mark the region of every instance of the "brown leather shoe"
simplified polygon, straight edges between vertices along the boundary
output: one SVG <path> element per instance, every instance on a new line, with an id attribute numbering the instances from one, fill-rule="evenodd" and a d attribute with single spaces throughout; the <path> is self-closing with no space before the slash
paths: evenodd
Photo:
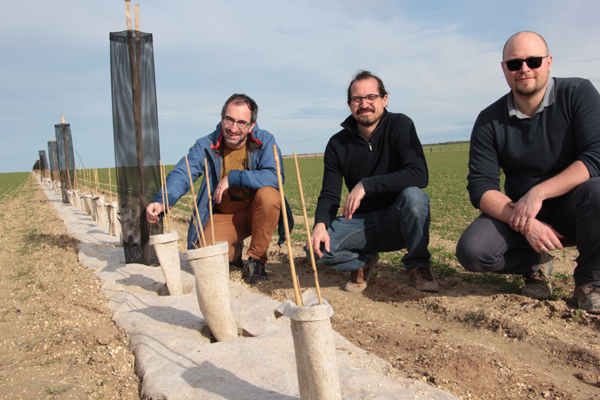
<path id="1" fill-rule="evenodd" d="M 528 297 L 542 300 L 551 298 L 553 294 L 553 289 L 549 277 L 553 272 L 553 256 L 547 253 L 540 253 L 537 271 L 524 275 L 525 286 L 522 289 L 522 294 Z"/>
<path id="2" fill-rule="evenodd" d="M 581 309 L 593 314 L 600 314 L 600 286 L 589 284 L 580 284 L 576 283 L 574 292 L 573 297 L 573 303 Z"/>
<path id="3" fill-rule="evenodd" d="M 355 271 L 351 271 L 351 281 L 348 282 L 345 287 L 345 290 L 349 292 L 361 292 L 365 290 L 371 277 L 377 263 L 379 259 L 379 253 L 372 253 L 372 260 L 366 265 L 362 269 Z"/>
<path id="4" fill-rule="evenodd" d="M 424 267 L 420 267 L 414 268 L 408 271 L 409 284 L 413 286 L 418 290 L 424 291 L 437 292 L 439 291 L 439 285 L 432 273 L 431 265 Z"/>

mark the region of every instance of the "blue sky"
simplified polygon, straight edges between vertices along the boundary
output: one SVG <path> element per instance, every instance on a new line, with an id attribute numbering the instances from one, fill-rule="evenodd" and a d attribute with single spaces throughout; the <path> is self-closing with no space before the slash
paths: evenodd
<path id="1" fill-rule="evenodd" d="M 552 76 L 581 76 L 589 79 L 600 89 L 600 1 L 435 1 L 277 0 L 269 1 L 140 0 L 141 31 L 153 33 L 162 161 L 174 165 L 197 139 L 215 130 L 223 102 L 234 92 L 247 93 L 259 104 L 258 125 L 274 134 L 284 154 L 322 152 L 329 137 L 340 129 L 339 124 L 349 114 L 344 95 L 352 75 L 359 69 L 368 69 L 382 78 L 389 93 L 388 109 L 412 117 L 422 144 L 468 139 L 477 113 L 508 91 L 500 66 L 502 46 L 508 37 L 519 30 L 534 30 L 546 38 L 554 58 Z M 109 32 L 125 30 L 124 1 L 58 0 L 31 0 L 26 3 L 1 0 L 0 27 L 0 172 L 30 171 L 41 149 L 46 149 L 62 114 L 71 125 L 74 146 L 86 167 L 114 167 L 114 152 L 110 82 Z"/>

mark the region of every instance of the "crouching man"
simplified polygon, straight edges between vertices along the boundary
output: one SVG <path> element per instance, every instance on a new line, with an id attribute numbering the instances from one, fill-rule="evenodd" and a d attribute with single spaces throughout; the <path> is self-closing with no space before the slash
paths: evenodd
<path id="1" fill-rule="evenodd" d="M 422 189 L 428 184 L 428 172 L 423 151 L 412 120 L 404 114 L 391 113 L 386 110 L 388 95 L 381 80 L 367 71 L 360 71 L 349 84 L 347 102 L 352 114 L 340 125 L 344 128 L 330 139 L 325 151 L 323 183 L 315 214 L 315 225 L 310 239 L 318 262 L 334 269 L 350 271 L 350 280 L 344 289 L 351 292 L 360 292 L 366 289 L 379 258 L 378 252 L 388 252 L 407 248 L 408 252 L 402 259 L 408 274 L 410 284 L 423 291 L 439 291 L 439 286 L 432 273 L 428 249 L 430 217 L 428 196 Z M 340 202 L 343 181 L 350 192 L 343 205 L 341 215 L 336 217 Z"/>
<path id="2" fill-rule="evenodd" d="M 525 283 L 521 294 L 532 298 L 549 299 L 553 294 L 550 276 L 553 270 L 553 257 L 550 252 L 568 246 L 577 246 L 579 255 L 574 273 L 575 287 L 572 301 L 582 309 L 597 314 L 600 310 L 600 191 L 600 96 L 590 81 L 578 78 L 548 78 L 553 60 L 545 40 L 537 33 L 524 31 L 513 35 L 505 44 L 501 66 L 511 91 L 480 113 L 472 131 L 469 160 L 468 189 L 471 201 L 482 213 L 464 232 L 457 246 L 456 256 L 464 268 L 471 271 L 523 275 Z M 500 190 L 500 168 L 505 172 L 504 194 Z"/>
<path id="3" fill-rule="evenodd" d="M 267 131 L 259 129 L 257 123 L 258 106 L 251 98 L 243 94 L 234 94 L 226 102 L 222 109 L 221 120 L 213 133 L 197 140 L 187 156 L 193 181 L 205 173 L 205 157 L 208 164 L 213 201 L 213 218 L 215 242 L 227 241 L 229 245 L 229 262 L 242 268 L 241 254 L 244 239 L 251 236 L 251 241 L 247 252 L 248 260 L 244 267 L 250 284 L 269 278 L 264 267 L 268 259 L 267 250 L 280 218 L 281 203 L 275 161 L 272 146 L 276 144 L 275 138 Z M 182 159 L 168 175 L 166 181 L 169 205 L 173 205 L 191 189 L 185 159 Z M 206 244 L 210 245 L 213 241 L 209 211 L 207 186 L 205 178 L 198 191 L 197 202 L 201 225 L 203 226 Z M 148 222 L 157 223 L 160 214 L 164 212 L 160 191 L 146 210 Z M 188 231 L 188 249 L 193 249 L 200 242 L 194 224 L 198 217 L 193 214 Z M 291 211 L 287 205 L 288 215 Z"/>

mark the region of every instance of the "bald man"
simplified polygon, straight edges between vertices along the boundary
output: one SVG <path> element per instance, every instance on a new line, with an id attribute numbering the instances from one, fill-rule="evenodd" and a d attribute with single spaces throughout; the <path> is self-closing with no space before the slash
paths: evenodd
<path id="1" fill-rule="evenodd" d="M 600 178 L 600 96 L 590 81 L 579 78 L 549 78 L 553 60 L 545 40 L 537 33 L 524 31 L 513 35 L 505 44 L 501 66 L 511 91 L 480 113 L 472 130 L 469 165 L 468 188 L 471 203 L 483 212 L 464 232 L 457 246 L 456 254 L 461 264 L 469 271 L 524 275 L 525 284 L 521 294 L 532 298 L 547 299 L 553 295 L 550 277 L 553 267 L 553 252 L 566 246 L 577 246 L 579 255 L 574 273 L 575 285 L 573 303 L 587 312 L 600 313 Z M 500 168 L 505 174 L 504 193 L 500 189 Z"/>

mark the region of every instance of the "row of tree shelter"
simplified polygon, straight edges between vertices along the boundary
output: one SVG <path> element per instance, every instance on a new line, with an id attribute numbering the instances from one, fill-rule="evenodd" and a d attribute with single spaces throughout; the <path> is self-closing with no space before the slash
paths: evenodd
<path id="1" fill-rule="evenodd" d="M 163 233 L 163 220 L 156 224 L 149 224 L 146 220 L 145 208 L 162 186 L 164 176 L 161 170 L 153 43 L 152 34 L 139 31 L 139 4 L 135 5 L 135 31 L 131 23 L 130 0 L 125 0 L 127 31 L 110 33 L 111 84 L 116 183 L 118 202 L 112 201 L 112 186 L 109 181 L 109 201 L 100 193 L 97 170 L 84 169 L 82 160 L 78 169 L 75 161 L 72 131 L 63 116 L 60 124 L 55 125 L 55 139 L 48 141 L 48 158 L 44 150 L 39 151 L 40 179 L 62 196 L 62 202 L 84 210 L 100 225 L 108 225 L 108 234 L 121 237 L 126 262 L 150 265 L 160 263 L 170 295 L 181 295 L 181 274 L 176 232 Z M 302 399 L 342 399 L 330 320 L 334 310 L 321 297 L 314 259 L 312 260 L 317 294 L 307 291 L 301 296 L 292 257 L 289 257 L 296 304 L 288 300 L 274 310 L 276 317 L 290 316 L 295 348 L 300 395 Z M 232 315 L 229 297 L 229 269 L 226 243 L 216 243 L 201 248 L 187 251 L 186 256 L 196 275 L 196 291 L 201 312 L 218 342 L 238 338 L 238 330 Z M 297 163 L 297 174 L 308 235 L 308 224 Z M 285 217 L 288 251 L 293 254 Z M 279 175 L 280 193 L 283 201 L 283 189 Z M 275 156 L 279 170 L 279 158 L 274 148 Z"/>

